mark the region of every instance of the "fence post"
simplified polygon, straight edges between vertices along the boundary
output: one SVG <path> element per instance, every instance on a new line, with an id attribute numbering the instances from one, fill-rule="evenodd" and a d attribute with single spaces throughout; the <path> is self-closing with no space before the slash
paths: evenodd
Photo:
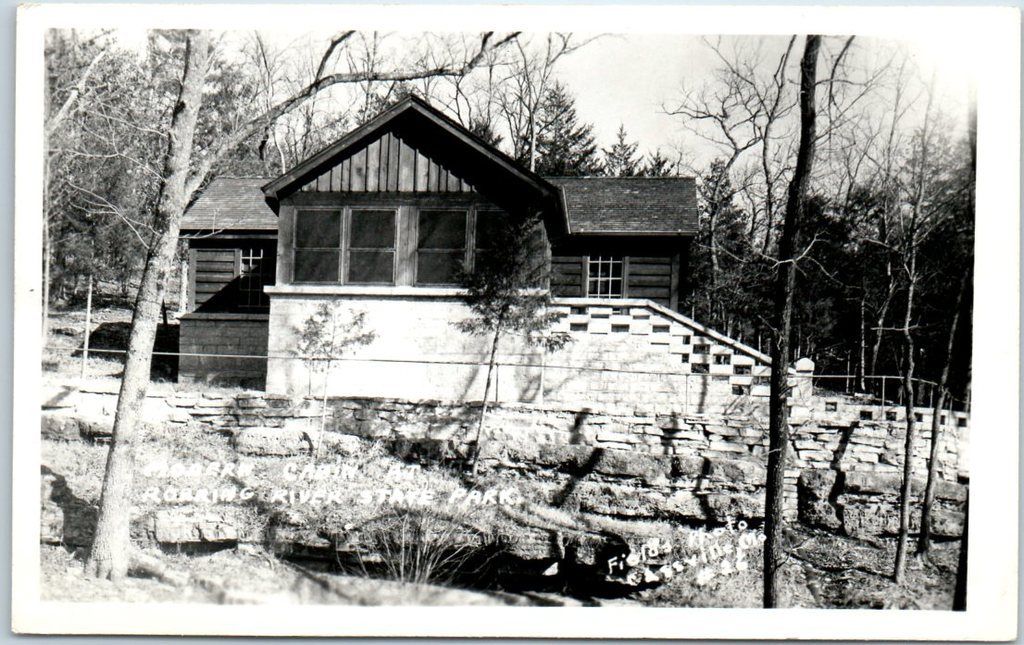
<path id="1" fill-rule="evenodd" d="M 91 322 L 91 308 L 93 285 L 93 277 L 90 273 L 87 290 L 87 296 L 86 311 L 83 334 L 83 346 L 81 368 L 81 372 L 80 376 L 83 380 L 86 376 L 89 347 L 89 342 Z"/>
<path id="2" fill-rule="evenodd" d="M 880 377 L 882 382 L 881 387 L 881 402 L 883 420 L 885 414 L 887 405 L 886 402 L 886 386 L 887 376 L 883 375 Z"/>
<path id="3" fill-rule="evenodd" d="M 688 374 L 684 374 L 684 415 L 688 415 L 689 383 L 691 374 L 686 373 Z"/>
<path id="4" fill-rule="evenodd" d="M 501 365 L 500 362 L 495 362 L 495 374 L 494 372 L 495 380 L 494 396 L 493 403 L 496 404 L 499 402 L 500 375 L 500 369 Z"/>

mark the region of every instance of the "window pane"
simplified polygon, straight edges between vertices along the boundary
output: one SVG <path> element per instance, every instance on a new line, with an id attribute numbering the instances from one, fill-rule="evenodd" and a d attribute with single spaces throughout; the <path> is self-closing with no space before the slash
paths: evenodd
<path id="1" fill-rule="evenodd" d="M 349 248 L 393 249 L 395 245 L 395 212 L 390 210 L 353 210 L 351 214 L 351 228 L 349 242 Z"/>
<path id="2" fill-rule="evenodd" d="M 266 308 L 269 304 L 269 298 L 263 291 L 263 287 L 273 283 L 273 257 L 267 248 L 242 248 L 240 263 L 239 288 L 239 303 L 243 307 Z"/>
<path id="3" fill-rule="evenodd" d="M 493 248 L 496 240 L 502 239 L 503 228 L 505 224 L 502 211 L 492 211 L 478 210 L 476 220 L 476 248 L 480 249 Z M 506 231 L 504 237 L 508 236 Z"/>
<path id="4" fill-rule="evenodd" d="M 458 273 L 464 258 L 463 252 L 420 252 L 417 259 L 417 284 L 456 284 Z"/>
<path id="5" fill-rule="evenodd" d="M 393 251 L 349 251 L 348 282 L 355 283 L 394 284 Z"/>
<path id="6" fill-rule="evenodd" d="M 338 282 L 339 254 L 338 250 L 318 250 L 296 249 L 295 255 L 294 282 Z"/>
<path id="7" fill-rule="evenodd" d="M 340 213 L 336 211 L 297 211 L 296 218 L 295 243 L 296 248 L 336 248 L 340 246 Z"/>
<path id="8" fill-rule="evenodd" d="M 624 259 L 620 256 L 590 256 L 588 263 L 588 295 L 596 297 L 619 298 L 623 296 L 623 287 Z"/>
<path id="9" fill-rule="evenodd" d="M 466 211 L 444 211 L 424 210 L 419 213 L 419 249 L 461 249 L 465 247 L 466 237 Z"/>

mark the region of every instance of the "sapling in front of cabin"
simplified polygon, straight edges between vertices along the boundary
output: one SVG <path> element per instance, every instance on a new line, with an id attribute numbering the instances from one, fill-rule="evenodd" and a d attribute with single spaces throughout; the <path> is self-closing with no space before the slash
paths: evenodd
<path id="1" fill-rule="evenodd" d="M 474 443 L 472 470 L 476 473 L 481 441 L 501 339 L 517 335 L 528 345 L 550 352 L 563 347 L 570 339 L 568 333 L 552 331 L 552 327 L 563 315 L 550 309 L 551 295 L 547 287 L 550 270 L 540 216 L 496 216 L 479 219 L 477 231 L 478 247 L 483 251 L 476 256 L 473 266 L 464 268 L 460 273 L 460 281 L 466 290 L 465 301 L 474 316 L 457 322 L 456 326 L 465 333 L 489 339 L 488 361 L 482 403 Z"/>
<path id="2" fill-rule="evenodd" d="M 342 302 L 323 302 L 303 323 L 298 332 L 298 341 L 295 354 L 307 363 L 309 394 L 313 393 L 313 376 L 318 373 L 322 378 L 321 393 L 321 408 L 319 430 L 313 457 L 318 459 L 326 427 L 328 387 L 332 377 L 332 369 L 334 362 L 340 359 L 352 349 L 372 343 L 376 335 L 373 331 L 365 331 L 365 311 L 343 311 Z"/>

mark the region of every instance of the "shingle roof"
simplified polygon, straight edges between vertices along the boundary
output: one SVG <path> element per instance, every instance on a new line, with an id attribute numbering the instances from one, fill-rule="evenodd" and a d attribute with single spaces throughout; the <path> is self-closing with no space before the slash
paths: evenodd
<path id="1" fill-rule="evenodd" d="M 262 177 L 217 177 L 210 183 L 184 215 L 181 226 L 182 231 L 197 230 L 220 230 L 224 229 L 269 230 L 277 231 L 279 218 L 266 202 L 261 187 L 270 180 Z"/>
<path id="2" fill-rule="evenodd" d="M 571 232 L 577 234 L 695 234 L 697 230 L 697 211 L 694 178 L 617 178 L 595 177 L 547 177 L 547 181 L 559 188 L 563 195 Z M 270 180 L 259 177 L 219 177 L 212 181 L 185 214 L 181 226 L 182 231 L 209 230 L 277 230 L 278 217 L 266 202 L 261 187 Z"/>
<path id="3" fill-rule="evenodd" d="M 571 232 L 575 234 L 597 233 L 642 234 L 695 234 L 698 230 L 698 219 L 694 178 L 544 177 L 562 190 Z"/>

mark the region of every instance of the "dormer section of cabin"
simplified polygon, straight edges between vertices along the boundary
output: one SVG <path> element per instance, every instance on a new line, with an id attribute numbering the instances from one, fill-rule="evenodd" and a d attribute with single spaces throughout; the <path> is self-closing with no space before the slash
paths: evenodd
<path id="1" fill-rule="evenodd" d="M 457 270 L 463 266 L 472 267 L 485 242 L 486 232 L 498 218 L 542 213 L 546 228 L 560 234 L 557 188 L 528 172 L 419 100 L 412 99 L 388 111 L 269 184 L 264 189 L 268 202 L 276 206 L 279 217 L 280 248 L 275 295 L 296 290 L 308 292 L 333 286 L 332 293 L 388 292 L 397 293 L 410 289 L 429 290 L 436 293 L 457 288 Z"/>

